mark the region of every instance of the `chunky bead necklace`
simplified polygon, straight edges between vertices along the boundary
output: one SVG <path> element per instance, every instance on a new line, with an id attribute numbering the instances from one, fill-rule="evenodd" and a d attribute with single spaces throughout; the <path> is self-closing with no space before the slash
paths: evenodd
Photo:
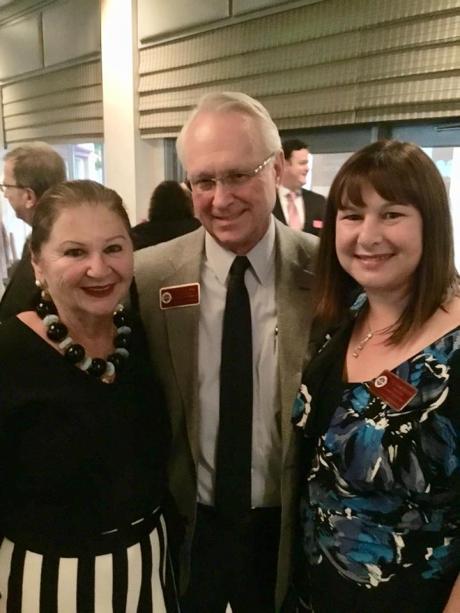
<path id="1" fill-rule="evenodd" d="M 92 376 L 101 378 L 102 381 L 107 383 L 113 380 L 116 373 L 120 371 L 129 355 L 130 338 L 131 330 L 128 317 L 123 306 L 118 305 L 113 315 L 113 321 L 117 331 L 114 340 L 114 351 L 105 360 L 101 358 L 92 358 L 87 356 L 83 346 L 74 342 L 69 335 L 67 326 L 61 322 L 58 316 L 56 307 L 47 293 L 42 292 L 42 297 L 36 308 L 37 313 L 45 325 L 47 338 L 58 345 L 59 350 L 63 353 L 67 360 Z"/>

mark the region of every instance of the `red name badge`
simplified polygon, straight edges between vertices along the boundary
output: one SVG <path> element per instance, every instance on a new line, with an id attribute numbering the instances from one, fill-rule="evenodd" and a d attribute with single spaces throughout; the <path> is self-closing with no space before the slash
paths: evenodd
<path id="1" fill-rule="evenodd" d="M 368 387 L 372 393 L 383 401 L 395 411 L 400 411 L 417 395 L 417 389 L 413 386 L 388 370 L 385 370 L 369 384 Z"/>
<path id="2" fill-rule="evenodd" d="M 322 229 L 323 227 L 323 221 L 320 219 L 314 219 L 312 224 L 314 228 L 318 229 Z"/>
<path id="3" fill-rule="evenodd" d="M 160 309 L 164 310 L 166 309 L 198 305 L 200 302 L 200 283 L 192 283 L 190 284 L 185 284 L 160 288 L 159 293 Z"/>

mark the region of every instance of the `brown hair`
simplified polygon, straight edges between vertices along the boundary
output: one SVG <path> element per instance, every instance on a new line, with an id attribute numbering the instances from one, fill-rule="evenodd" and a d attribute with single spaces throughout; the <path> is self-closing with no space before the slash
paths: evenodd
<path id="1" fill-rule="evenodd" d="M 19 146 L 7 152 L 4 157 L 4 161 L 11 160 L 13 164 L 13 169 L 14 177 L 18 186 L 32 189 L 38 199 L 50 187 L 66 180 L 66 169 L 64 160 L 51 146 L 44 142 L 37 141 Z"/>
<path id="2" fill-rule="evenodd" d="M 54 224 L 63 209 L 84 205 L 95 206 L 100 205 L 104 206 L 119 217 L 129 234 L 130 230 L 129 218 L 118 193 L 94 181 L 88 180 L 76 180 L 62 183 L 49 188 L 40 199 L 37 205 L 33 221 L 30 243 L 31 252 L 35 255 L 39 255 L 43 244 L 47 242 Z"/>
<path id="3" fill-rule="evenodd" d="M 309 150 L 308 146 L 303 140 L 297 138 L 282 140 L 282 146 L 284 154 L 285 160 L 289 161 L 294 151 L 298 151 L 304 149 Z"/>
<path id="4" fill-rule="evenodd" d="M 396 344 L 405 338 L 410 331 L 421 326 L 459 287 L 459 279 L 454 262 L 453 234 L 447 194 L 442 177 L 431 159 L 415 144 L 383 139 L 365 147 L 351 156 L 340 169 L 333 182 L 329 193 L 317 262 L 316 317 L 326 325 L 337 325 L 347 312 L 350 298 L 359 287 L 355 280 L 340 266 L 335 249 L 337 211 L 348 201 L 357 206 L 364 206 L 361 193 L 364 184 L 369 183 L 381 197 L 388 201 L 412 205 L 420 212 L 422 219 L 422 239 L 423 249 L 421 259 L 413 276 L 412 287 L 407 304 L 388 342 Z"/>
<path id="5" fill-rule="evenodd" d="M 187 218 L 193 218 L 193 206 L 191 193 L 186 191 L 177 181 L 168 180 L 159 183 L 152 193 L 150 201 L 148 217 L 150 221 L 155 220 L 175 220 Z"/>

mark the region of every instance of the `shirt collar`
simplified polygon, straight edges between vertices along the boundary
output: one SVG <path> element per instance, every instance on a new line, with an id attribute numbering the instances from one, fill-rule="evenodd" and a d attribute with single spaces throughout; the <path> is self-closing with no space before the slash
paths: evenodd
<path id="1" fill-rule="evenodd" d="M 278 188 L 278 192 L 281 198 L 287 198 L 287 195 L 293 193 L 297 199 L 301 194 L 301 189 L 303 188 L 299 188 L 297 191 L 293 191 L 287 187 L 283 185 L 279 185 Z"/>
<path id="2" fill-rule="evenodd" d="M 278 188 L 278 192 L 279 190 L 280 197 L 286 198 L 289 193 L 291 193 L 291 190 L 283 185 L 279 185 Z"/>
<path id="3" fill-rule="evenodd" d="M 262 285 L 269 281 L 269 275 L 275 261 L 275 225 L 273 216 L 271 214 L 270 219 L 270 223 L 266 233 L 256 245 L 246 254 L 257 279 Z M 222 284 L 225 284 L 230 269 L 236 254 L 220 245 L 207 231 L 205 234 L 205 251 L 207 263 Z"/>

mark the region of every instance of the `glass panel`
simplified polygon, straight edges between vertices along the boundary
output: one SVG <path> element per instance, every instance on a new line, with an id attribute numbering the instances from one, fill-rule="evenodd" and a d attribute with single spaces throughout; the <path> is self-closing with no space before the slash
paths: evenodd
<path id="1" fill-rule="evenodd" d="M 454 231 L 455 257 L 457 269 L 460 269 L 460 147 L 423 147 L 424 150 L 431 158 L 435 163 L 444 180 L 449 197 L 452 218 Z"/>
<path id="2" fill-rule="evenodd" d="M 68 179 L 91 179 L 103 183 L 103 145 L 100 143 L 78 143 L 80 144 L 52 145 L 56 150 L 64 159 L 66 163 Z"/>
<path id="3" fill-rule="evenodd" d="M 342 153 L 318 153 L 310 156 L 310 171 L 307 176 L 307 183 L 305 187 L 326 197 L 327 197 L 330 186 L 338 170 L 353 152 L 344 152 Z"/>

